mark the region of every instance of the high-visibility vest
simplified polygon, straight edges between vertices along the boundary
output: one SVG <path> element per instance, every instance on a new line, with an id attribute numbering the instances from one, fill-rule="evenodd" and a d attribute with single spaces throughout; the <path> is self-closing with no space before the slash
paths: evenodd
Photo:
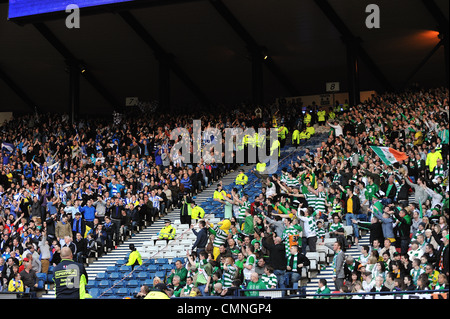
<path id="1" fill-rule="evenodd" d="M 280 146 L 280 142 L 278 140 L 274 140 L 270 149 L 270 151 L 271 157 L 274 153 L 274 151 L 278 149 L 278 156 L 280 156 L 280 151 L 281 153 Z"/>
<path id="2" fill-rule="evenodd" d="M 243 139 L 243 145 L 248 145 L 249 141 L 249 135 L 248 134 L 244 136 Z"/>
<path id="3" fill-rule="evenodd" d="M 311 122 L 311 115 L 308 113 L 306 113 L 304 119 L 304 123 L 307 124 Z"/>
<path id="4" fill-rule="evenodd" d="M 310 134 L 310 136 L 314 134 L 315 132 L 315 130 L 313 126 L 310 126 L 306 128 L 306 132 Z"/>
<path id="5" fill-rule="evenodd" d="M 256 142 L 254 137 L 249 135 L 248 134 L 247 141 L 248 145 L 252 147 L 255 147 L 256 146 Z"/>
<path id="6" fill-rule="evenodd" d="M 159 234 L 159 239 L 174 239 L 176 231 L 176 230 L 172 225 L 168 225 L 170 226 L 164 227 L 162 228 Z"/>
<path id="7" fill-rule="evenodd" d="M 216 190 L 214 193 L 213 198 L 213 199 L 217 199 L 224 200 L 225 195 L 226 197 L 226 192 L 224 190 L 220 191 L 220 192 Z"/>
<path id="8" fill-rule="evenodd" d="M 336 116 L 334 112 L 332 111 L 330 111 L 328 115 L 329 119 L 335 119 Z"/>
<path id="9" fill-rule="evenodd" d="M 284 126 L 282 126 L 278 128 L 278 137 L 282 139 L 285 139 L 287 134 L 288 134 L 288 131 L 286 127 Z"/>
<path id="10" fill-rule="evenodd" d="M 248 180 L 248 177 L 243 173 L 239 173 L 241 174 L 238 174 L 235 180 L 235 184 L 239 185 L 243 185 L 247 184 Z"/>
<path id="11" fill-rule="evenodd" d="M 317 112 L 318 120 L 319 121 L 325 121 L 325 117 L 326 113 L 325 110 L 322 110 Z"/>
<path id="12" fill-rule="evenodd" d="M 128 261 L 126 265 L 128 266 L 132 266 L 136 264 L 136 262 L 140 265 L 142 265 L 142 258 L 140 252 L 136 250 L 133 250 L 129 255 Z"/>
<path id="13" fill-rule="evenodd" d="M 299 143 L 300 137 L 299 139 L 300 135 L 300 131 L 298 129 L 294 130 L 294 131 L 292 135 L 292 143 L 296 142 Z"/>
<path id="14" fill-rule="evenodd" d="M 308 139 L 310 138 L 310 134 L 306 131 L 302 131 L 300 134 L 299 138 L 301 139 L 299 140 Z"/>
<path id="15" fill-rule="evenodd" d="M 266 143 L 266 138 L 267 138 L 265 134 L 261 134 L 260 136 L 258 133 L 257 137 L 258 135 L 258 142 L 257 146 L 263 148 L 265 147 Z"/>
<path id="16" fill-rule="evenodd" d="M 159 291 L 151 291 L 143 298 L 146 299 L 170 299 L 170 298 L 166 293 Z"/>
<path id="17" fill-rule="evenodd" d="M 256 169 L 259 173 L 263 173 L 261 172 L 265 171 L 266 167 L 266 163 L 257 163 L 256 168 Z"/>
<path id="18" fill-rule="evenodd" d="M 192 213 L 191 218 L 194 219 L 202 219 L 204 217 L 205 213 L 204 209 L 203 208 L 199 206 L 196 206 L 192 209 Z"/>

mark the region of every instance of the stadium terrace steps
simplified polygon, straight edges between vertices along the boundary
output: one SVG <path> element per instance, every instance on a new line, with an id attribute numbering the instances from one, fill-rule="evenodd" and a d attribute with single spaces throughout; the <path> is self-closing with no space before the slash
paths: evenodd
<path id="1" fill-rule="evenodd" d="M 164 225 L 164 219 L 170 219 L 175 227 L 179 228 L 180 210 L 175 209 L 153 223 L 151 226 L 147 227 L 131 237 L 111 251 L 103 255 L 93 262 L 88 264 L 86 268 L 88 275 L 88 283 L 98 282 L 101 276 L 108 272 L 108 267 L 112 267 L 124 262 L 130 253 L 129 244 L 134 244 L 138 250 L 144 249 L 145 243 L 152 241 L 154 237 Z M 291 162 L 286 159 L 295 159 L 297 155 L 303 154 L 303 149 L 307 147 L 313 150 L 321 145 L 319 144 L 328 137 L 328 133 L 319 133 L 311 138 L 307 143 L 298 148 L 290 147 L 288 143 L 281 152 L 281 158 L 279 164 L 278 171 L 285 167 Z M 205 209 L 205 218 L 215 218 L 215 214 L 221 205 L 205 206 L 204 208 L 201 204 L 209 205 L 206 203 L 212 198 L 218 183 L 217 181 L 194 197 L 195 202 L 200 205 Z M 255 175 L 249 173 L 255 165 L 241 166 L 249 177 L 249 183 L 245 190 L 250 192 L 257 190 L 260 184 Z M 236 170 L 223 177 L 221 181 L 224 186 L 232 186 L 239 172 Z M 191 245 L 195 239 L 189 236 L 188 233 L 193 234 L 181 227 L 180 231 L 177 230 L 177 235 L 176 239 L 190 237 Z M 52 286 L 46 293 L 42 295 L 41 299 L 50 299 L 55 298 L 55 293 Z M 109 297 L 122 298 L 110 292 L 98 295 L 93 294 L 93 297 Z M 163 256 L 156 253 L 149 258 L 154 260 Z M 176 257 L 185 259 L 185 250 Z M 127 273 L 122 273 L 122 277 L 118 281 L 127 281 L 124 277 Z M 142 282 L 138 280 L 138 285 L 131 290 L 139 289 Z M 159 251 L 163 250 L 167 246 L 163 245 Z M 149 260 L 143 256 L 144 263 Z M 95 291 L 88 288 L 88 293 Z M 172 241 L 169 245 L 173 245 Z"/>
<path id="2" fill-rule="evenodd" d="M 315 294 L 318 289 L 318 283 L 320 279 L 327 279 L 327 284 L 331 291 L 336 290 L 334 285 L 333 276 L 334 275 L 332 263 L 328 263 L 324 265 L 321 265 L 326 267 L 318 271 L 316 275 L 311 278 L 309 282 L 304 286 L 306 290 L 306 296 L 310 295 Z M 364 245 L 370 245 L 369 239 L 371 235 L 368 233 L 360 237 L 358 245 L 354 244 L 344 252 L 346 256 L 352 256 L 356 261 L 361 254 L 360 247 Z"/>
<path id="3" fill-rule="evenodd" d="M 127 258 L 130 252 L 129 247 L 130 244 L 134 244 L 137 249 L 141 248 L 144 243 L 152 240 L 153 237 L 156 236 L 164 225 L 164 219 L 170 219 L 173 224 L 180 219 L 180 209 L 175 209 L 153 223 L 151 226 L 147 227 L 124 242 L 111 251 L 103 255 L 93 262 L 88 264 L 86 268 L 88 275 L 88 282 L 94 281 L 99 273 L 105 273 L 110 266 L 114 266 L 118 262 Z M 219 182 L 215 182 L 195 197 L 195 202 L 200 205 L 208 199 L 213 197 L 214 192 Z M 221 179 L 222 183 L 225 185 L 233 183 L 239 171 L 233 171 Z M 55 294 L 54 289 L 48 289 L 46 293 L 40 298 L 47 299 L 55 298 Z M 253 165 L 249 166 L 241 166 L 246 172 L 253 168 Z M 205 217 L 214 217 L 214 215 L 205 211 Z M 181 237 L 182 233 L 177 232 L 177 238 Z"/>

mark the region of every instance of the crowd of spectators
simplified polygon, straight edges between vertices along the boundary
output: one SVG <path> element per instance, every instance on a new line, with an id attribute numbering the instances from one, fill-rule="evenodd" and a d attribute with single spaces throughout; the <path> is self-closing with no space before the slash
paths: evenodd
<path id="1" fill-rule="evenodd" d="M 308 149 L 279 174 L 265 175 L 258 171 L 262 184 L 259 194 L 252 199 L 239 187 L 219 199 L 232 206 L 231 225 L 218 255 L 214 257 L 214 240 L 221 236 L 213 232 L 207 245 L 188 254 L 188 262 L 177 266 L 170 278 L 161 278 L 163 290 L 172 296 L 233 295 L 243 287 L 247 296 L 257 296 L 260 289 L 279 288 L 298 289 L 303 268 L 310 264 L 306 252 L 315 252 L 325 237 L 336 237 L 336 253 L 358 243 L 362 228 L 370 231 L 370 245 L 361 247 L 361 257 L 353 261 L 347 256 L 342 266 L 345 277 L 337 289 L 342 292 L 378 291 L 383 287 L 394 290 L 448 289 L 448 89 L 436 88 L 378 95 L 356 106 L 341 104 L 327 110 L 325 122 L 318 107 L 308 108 L 305 115 L 297 105 L 282 105 L 246 110 L 238 109 L 225 114 L 180 115 L 175 117 L 162 114 L 123 119 L 118 123 L 108 120 L 85 120 L 72 125 L 67 118 L 49 114 L 24 116 L 2 125 L 2 172 L 0 179 L 2 241 L 1 245 L 2 289 L 6 290 L 21 266 L 41 272 L 58 263 L 60 247 L 70 246 L 80 262 L 94 251 L 106 254 L 128 235 L 182 204 L 184 196 L 191 197 L 240 165 L 214 162 L 213 156 L 194 164 L 180 156 L 169 156 L 173 142 L 169 138 L 171 131 L 182 128 L 192 131 L 192 119 L 201 119 L 203 125 L 221 130 L 231 127 L 283 127 L 283 140 L 292 132 L 313 126 L 330 134 L 317 149 Z M 407 154 L 409 159 L 389 165 L 380 160 L 369 146 L 386 146 Z M 346 235 L 343 225 L 354 227 L 353 238 Z M 318 294 L 328 290 L 325 282 L 321 281 Z M 206 220 L 206 229 L 213 229 Z M 336 257 L 332 267 L 338 267 Z"/>
<path id="2" fill-rule="evenodd" d="M 334 250 L 332 286 L 324 279 L 320 281 L 316 294 L 374 292 L 439 290 L 448 289 L 448 228 L 449 206 L 448 169 L 448 89 L 428 90 L 415 90 L 377 96 L 356 106 L 340 105 L 327 111 L 325 121 L 318 121 L 317 113 L 311 112 L 311 117 L 301 116 L 294 126 L 287 126 L 290 131 L 314 125 L 318 131 L 330 131 L 328 138 L 316 149 L 305 149 L 305 154 L 292 161 L 290 167 L 270 176 L 264 176 L 259 194 L 251 198 L 237 187 L 220 201 L 232 204 L 231 228 L 217 258 L 213 254 L 214 234 L 206 248 L 188 254 L 189 261 L 183 267 L 188 270 L 180 278 L 183 282 L 189 277 L 189 286 L 198 288 L 204 296 L 234 296 L 239 290 L 249 296 L 257 296 L 262 289 L 285 288 L 295 292 L 301 283 L 302 269 L 311 264 L 306 252 L 316 252 L 319 245 L 324 245 L 324 238 L 336 238 L 330 248 Z M 406 154 L 408 159 L 391 164 L 383 162 L 369 146 L 389 147 Z M 344 253 L 355 244 L 361 254 L 356 258 Z M 369 244 L 359 246 L 359 240 L 363 231 L 369 233 Z M 353 230 L 350 235 L 344 226 L 350 226 Z M 168 281 L 169 295 L 171 286 Z"/>
<path id="3" fill-rule="evenodd" d="M 225 118 L 214 114 L 183 114 L 176 116 L 160 113 L 111 116 L 100 119 L 82 119 L 75 123 L 71 123 L 68 116 L 53 113 L 23 115 L 6 122 L 1 127 L 0 221 L 1 239 L 0 273 L 2 284 L 0 289 L 7 292 L 9 283 L 25 261 L 32 263 L 34 273 L 46 273 L 49 267 L 59 264 L 61 247 L 67 246 L 71 248 L 76 261 L 85 262 L 91 257 L 97 257 L 112 250 L 134 233 L 147 226 L 170 211 L 181 206 L 184 196 L 193 197 L 236 167 L 237 163 L 216 163 L 213 154 L 205 153 L 198 163 L 192 163 L 192 158 L 184 158 L 179 154 L 170 154 L 172 146 L 183 137 L 177 134 L 177 140 L 171 140 L 171 133 L 183 128 L 192 133 L 193 120 L 201 118 L 203 125 L 213 126 L 223 131 L 225 127 L 247 128 L 244 120 L 251 125 L 256 125 L 263 120 L 263 112 L 256 118 L 253 111 L 246 113 L 238 108 Z M 201 139 L 201 146 L 210 141 L 205 134 Z M 34 285 L 28 286 L 32 291 Z"/>

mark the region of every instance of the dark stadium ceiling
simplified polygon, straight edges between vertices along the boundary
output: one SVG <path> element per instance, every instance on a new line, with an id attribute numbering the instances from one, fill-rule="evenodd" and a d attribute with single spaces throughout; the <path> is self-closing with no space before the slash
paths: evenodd
<path id="1" fill-rule="evenodd" d="M 438 22 L 422 0 L 369 0 L 330 0 L 326 1 L 304 0 L 221 0 L 247 33 L 257 44 L 266 48 L 269 58 L 291 86 L 286 85 L 265 65 L 263 69 L 264 102 L 271 103 L 276 97 L 324 93 L 326 81 L 339 81 L 344 92 L 347 88 L 346 47 L 342 39 L 342 33 L 323 11 L 319 4 L 328 3 L 354 36 L 361 39 L 360 46 L 374 64 L 359 62 L 360 89 L 382 91 L 386 87 L 374 73 L 373 65 L 393 88 L 402 88 L 407 80 L 428 86 L 445 86 L 444 46 L 440 47 L 418 71 L 413 72 L 439 42 L 437 28 Z M 235 105 L 252 99 L 252 68 L 247 43 L 219 12 L 211 0 L 171 1 L 169 5 L 160 0 L 147 7 L 133 8 L 128 11 L 134 16 L 165 52 L 172 54 L 176 64 L 210 102 L 220 104 Z M 80 29 L 66 29 L 64 17 L 41 21 L 73 55 L 84 62 L 88 70 L 120 106 L 124 106 L 126 97 L 136 96 L 142 101 L 158 100 L 158 62 L 153 52 L 125 21 L 119 12 L 99 12 L 95 14 L 82 13 Z M 69 79 L 64 58 L 29 21 L 21 25 L 7 19 L 8 3 L 0 1 L 0 81 L 0 111 L 28 112 L 31 108 L 25 101 L 25 95 L 43 111 L 66 111 L 69 103 Z M 80 82 L 80 113 L 112 113 L 112 105 L 82 76 Z M 170 77 L 171 104 L 193 108 L 199 100 L 177 75 L 171 72 Z M 380 8 L 381 25 L 379 29 L 369 29 L 365 26 L 366 6 L 375 2 Z M 444 16 L 448 24 L 449 0 L 433 0 Z M 6 77 L 18 87 L 23 93 L 16 92 L 7 84 Z"/>

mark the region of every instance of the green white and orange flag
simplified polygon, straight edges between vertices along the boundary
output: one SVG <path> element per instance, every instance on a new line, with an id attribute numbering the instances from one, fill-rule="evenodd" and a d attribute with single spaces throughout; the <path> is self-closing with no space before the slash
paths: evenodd
<path id="1" fill-rule="evenodd" d="M 392 164 L 408 158 L 408 157 L 405 152 L 401 152 L 389 147 L 370 146 L 374 152 L 378 155 L 383 162 L 388 165 L 392 165 Z"/>

